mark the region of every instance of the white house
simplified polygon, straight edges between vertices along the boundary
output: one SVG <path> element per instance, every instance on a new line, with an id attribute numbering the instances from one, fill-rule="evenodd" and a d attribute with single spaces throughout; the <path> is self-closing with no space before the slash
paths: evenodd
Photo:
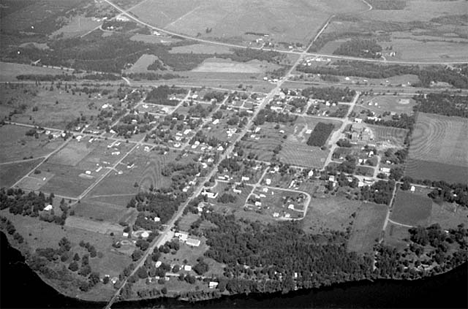
<path id="1" fill-rule="evenodd" d="M 201 244 L 201 241 L 198 239 L 193 238 L 189 238 L 186 240 L 186 244 L 190 246 L 197 247 Z"/>
<path id="2" fill-rule="evenodd" d="M 209 283 L 209 288 L 212 289 L 213 289 L 217 287 L 219 283 L 218 282 L 214 282 L 212 281 L 210 282 Z"/>

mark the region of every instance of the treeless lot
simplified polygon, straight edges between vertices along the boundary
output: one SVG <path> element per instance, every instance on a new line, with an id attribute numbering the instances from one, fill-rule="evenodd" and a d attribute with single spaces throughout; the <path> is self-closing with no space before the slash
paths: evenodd
<path id="1" fill-rule="evenodd" d="M 374 245 L 381 234 L 383 225 L 387 212 L 387 206 L 371 203 L 367 203 L 363 202 L 357 215 L 348 244 L 348 251 L 354 251 L 360 253 L 371 253 Z"/>
<path id="2" fill-rule="evenodd" d="M 426 226 L 429 222 L 431 214 L 432 203 L 431 199 L 426 196 L 415 193 L 406 192 L 400 190 L 397 194 L 395 201 L 394 206 L 390 219 L 396 222 L 408 225 L 416 226 L 417 225 Z"/>
<path id="3" fill-rule="evenodd" d="M 305 232 L 318 233 L 328 230 L 333 230 L 344 231 L 349 227 L 353 220 L 353 215 L 358 212 L 361 205 L 360 201 L 351 200 L 341 197 L 334 196 L 336 197 L 320 198 L 312 198 L 305 218 L 302 221 L 302 227 Z"/>
<path id="4" fill-rule="evenodd" d="M 468 140 L 465 133 L 468 132 L 468 120 L 464 118 L 443 116 L 423 113 L 419 113 L 418 119 L 412 135 L 409 159 L 407 166 L 407 174 L 413 178 L 424 179 L 444 180 L 450 182 L 455 182 L 457 181 L 466 182 L 466 175 L 468 175 Z"/>
<path id="5" fill-rule="evenodd" d="M 12 164 L 6 164 L 0 166 L 0 188 L 5 187 L 9 187 L 14 184 L 24 176 L 38 164 L 42 160 L 38 159 L 36 160 L 28 161 Z"/>

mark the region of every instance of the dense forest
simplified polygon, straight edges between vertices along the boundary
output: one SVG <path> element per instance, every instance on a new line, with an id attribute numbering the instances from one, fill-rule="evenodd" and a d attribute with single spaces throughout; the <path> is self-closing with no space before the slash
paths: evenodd
<path id="1" fill-rule="evenodd" d="M 335 55 L 340 55 L 356 57 L 369 58 L 376 59 L 381 58 L 382 47 L 377 44 L 375 40 L 365 40 L 357 38 L 354 38 L 349 41 L 342 43 L 339 48 L 338 48 L 332 53 Z"/>
<path id="2" fill-rule="evenodd" d="M 320 147 L 324 146 L 328 138 L 332 132 L 334 128 L 334 124 L 327 124 L 320 122 L 314 127 L 314 128 L 307 141 L 307 145 Z"/>
<path id="3" fill-rule="evenodd" d="M 468 96 L 462 96 L 447 92 L 442 93 L 438 93 L 420 94 L 413 97 L 414 100 L 420 104 L 414 107 L 414 108 L 420 112 L 443 115 L 446 116 L 454 116 L 468 118 Z"/>
<path id="4" fill-rule="evenodd" d="M 318 88 L 320 87 L 309 87 L 302 90 L 302 96 L 308 97 L 313 99 L 322 100 L 328 101 L 336 103 L 341 102 L 351 102 L 356 93 L 355 91 L 348 88 L 348 87 L 344 88 L 326 87 Z"/>

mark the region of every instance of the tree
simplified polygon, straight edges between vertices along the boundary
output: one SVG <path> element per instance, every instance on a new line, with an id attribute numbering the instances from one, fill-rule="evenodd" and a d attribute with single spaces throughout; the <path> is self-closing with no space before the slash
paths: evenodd
<path id="1" fill-rule="evenodd" d="M 76 261 L 72 261 L 74 262 L 70 263 L 69 268 L 68 266 L 69 270 L 71 270 L 73 272 L 77 271 L 79 267 L 77 262 Z"/>
<path id="2" fill-rule="evenodd" d="M 90 285 L 93 286 L 100 282 L 100 276 L 98 272 L 93 272 L 90 274 L 89 281 Z"/>
<path id="3" fill-rule="evenodd" d="M 168 294 L 166 293 L 168 292 L 166 287 L 165 286 L 161 289 L 161 293 L 164 295 Z"/>

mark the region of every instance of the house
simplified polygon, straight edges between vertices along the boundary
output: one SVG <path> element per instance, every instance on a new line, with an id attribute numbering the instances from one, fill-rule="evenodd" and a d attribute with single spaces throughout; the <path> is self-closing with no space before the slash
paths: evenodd
<path id="1" fill-rule="evenodd" d="M 159 222 L 162 220 L 158 217 L 155 217 L 154 220 L 154 222 Z"/>
<path id="2" fill-rule="evenodd" d="M 144 231 L 145 232 L 141 233 L 141 237 L 144 238 L 148 238 L 150 234 L 148 233 L 150 232 Z"/>
<path id="3" fill-rule="evenodd" d="M 188 234 L 187 232 L 179 231 L 181 232 L 177 232 L 173 235 L 176 237 L 181 241 L 185 242 L 185 240 L 186 242 L 188 238 Z"/>
<path id="4" fill-rule="evenodd" d="M 209 192 L 205 191 L 201 193 L 203 195 L 213 199 L 217 197 L 218 195 L 217 191 L 216 193 L 214 192 Z"/>
<path id="5" fill-rule="evenodd" d="M 415 186 L 411 186 L 410 190 L 413 194 L 415 191 Z"/>
<path id="6" fill-rule="evenodd" d="M 269 188 L 265 187 L 261 190 L 266 193 L 268 192 L 268 189 Z"/>
<path id="7" fill-rule="evenodd" d="M 241 181 L 248 181 L 251 179 L 249 177 L 243 176 L 242 175 Z"/>
<path id="8" fill-rule="evenodd" d="M 273 217 L 275 218 L 279 217 L 279 213 L 278 212 L 274 212 L 276 213 L 273 213 Z"/>
<path id="9" fill-rule="evenodd" d="M 212 281 L 210 282 L 209 283 L 209 288 L 212 289 L 213 289 L 217 287 L 219 283 L 218 282 L 214 282 Z"/>
<path id="10" fill-rule="evenodd" d="M 198 239 L 192 238 L 188 238 L 185 243 L 190 246 L 194 247 L 198 247 L 201 243 L 202 242 Z"/>
<path id="11" fill-rule="evenodd" d="M 265 182 L 268 186 L 269 185 L 271 184 L 271 179 L 266 179 Z"/>
<path id="12" fill-rule="evenodd" d="M 237 194 L 241 194 L 243 192 L 241 190 L 237 189 L 233 189 L 233 192 Z"/>
<path id="13" fill-rule="evenodd" d="M 288 207 L 288 209 L 290 209 L 294 210 L 294 205 L 292 204 L 291 203 Z"/>
<path id="14" fill-rule="evenodd" d="M 51 211 L 53 208 L 54 207 L 50 204 L 48 205 L 43 209 L 46 211 Z"/>
<path id="15" fill-rule="evenodd" d="M 287 213 L 283 216 L 286 218 L 290 218 L 292 216 L 288 213 Z"/>
<path id="16" fill-rule="evenodd" d="M 262 203 L 260 201 L 256 201 L 255 204 L 255 206 L 260 207 L 261 207 Z"/>
<path id="17" fill-rule="evenodd" d="M 156 269 L 157 268 L 161 266 L 162 262 L 161 261 L 157 261 L 155 264 Z"/>
<path id="18" fill-rule="evenodd" d="M 184 271 L 191 271 L 192 270 L 192 266 L 188 265 L 185 265 L 184 267 Z"/>
<path id="19" fill-rule="evenodd" d="M 390 173 L 390 168 L 386 167 L 382 167 L 381 169 L 380 167 L 380 171 L 384 173 Z"/>

